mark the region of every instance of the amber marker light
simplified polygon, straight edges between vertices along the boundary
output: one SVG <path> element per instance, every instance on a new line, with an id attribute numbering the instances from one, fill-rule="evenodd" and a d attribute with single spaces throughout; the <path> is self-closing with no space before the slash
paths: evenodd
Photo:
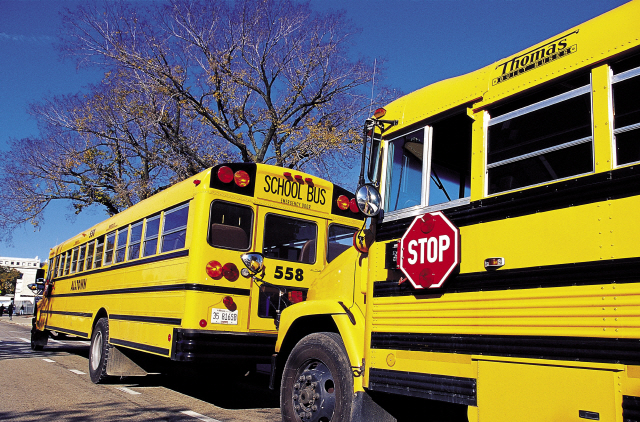
<path id="1" fill-rule="evenodd" d="M 236 185 L 240 187 L 245 187 L 249 184 L 251 179 L 249 175 L 246 171 L 242 170 L 238 170 L 234 175 L 234 180 Z"/>
<path id="2" fill-rule="evenodd" d="M 230 183 L 233 179 L 234 181 L 234 175 L 233 171 L 230 167 L 226 166 L 221 166 L 218 170 L 217 174 L 219 179 L 222 183 Z"/>
<path id="3" fill-rule="evenodd" d="M 344 195 L 341 195 L 337 198 L 336 202 L 339 209 L 343 210 L 347 210 L 350 206 L 350 202 L 348 198 Z"/>
<path id="4" fill-rule="evenodd" d="M 382 108 L 379 108 L 375 110 L 374 115 L 373 115 L 375 119 L 379 119 L 385 116 L 386 114 L 386 109 Z"/>
<path id="5" fill-rule="evenodd" d="M 217 280 L 221 279 L 223 276 L 223 268 L 221 264 L 217 261 L 214 260 L 209 262 L 206 267 L 206 272 L 212 279 Z"/>

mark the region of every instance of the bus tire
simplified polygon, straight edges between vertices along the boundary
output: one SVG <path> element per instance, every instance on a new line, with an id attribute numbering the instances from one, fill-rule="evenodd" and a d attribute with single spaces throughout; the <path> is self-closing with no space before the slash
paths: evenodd
<path id="1" fill-rule="evenodd" d="M 298 342 L 287 359 L 283 373 L 280 398 L 282 417 L 283 422 L 346 422 L 351 420 L 351 414 L 353 399 L 353 375 L 347 353 L 341 338 L 337 333 L 327 332 L 309 334 Z"/>
<path id="2" fill-rule="evenodd" d="M 36 329 L 35 324 L 32 327 L 31 331 L 30 346 L 33 351 L 42 351 L 46 345 L 48 341 L 48 332 L 46 331 L 43 332 Z"/>
<path id="3" fill-rule="evenodd" d="M 99 319 L 94 328 L 91 339 L 89 358 L 89 371 L 92 382 L 96 384 L 103 382 L 108 378 L 106 371 L 107 371 L 107 363 L 109 358 L 111 346 L 109 344 L 109 325 L 107 317 Z"/>

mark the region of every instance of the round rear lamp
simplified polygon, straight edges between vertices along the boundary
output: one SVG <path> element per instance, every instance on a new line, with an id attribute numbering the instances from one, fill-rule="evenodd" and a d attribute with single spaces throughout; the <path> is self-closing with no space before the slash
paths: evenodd
<path id="1" fill-rule="evenodd" d="M 207 325 L 207 321 L 205 319 L 201 319 L 199 323 L 199 325 L 203 328 L 205 328 Z"/>
<path id="2" fill-rule="evenodd" d="M 349 200 L 345 195 L 340 195 L 337 199 L 336 201 L 338 208 L 342 210 L 346 210 L 348 209 L 350 205 L 350 201 Z"/>
<path id="3" fill-rule="evenodd" d="M 217 280 L 221 279 L 223 276 L 223 268 L 221 264 L 217 261 L 211 261 L 207 264 L 206 268 L 206 272 L 212 279 Z"/>
<path id="4" fill-rule="evenodd" d="M 218 169 L 218 170 L 217 174 L 220 181 L 224 183 L 230 183 L 233 179 L 234 181 L 234 174 L 231 168 L 227 166 L 223 166 Z"/>
<path id="5" fill-rule="evenodd" d="M 236 281 L 239 277 L 239 271 L 236 265 L 232 263 L 226 263 L 222 268 L 222 273 L 225 278 L 229 281 Z"/>
<path id="6" fill-rule="evenodd" d="M 349 207 L 352 213 L 359 213 L 359 210 L 357 202 L 355 198 L 352 198 L 349 203 Z"/>
<path id="7" fill-rule="evenodd" d="M 246 187 L 250 182 L 250 177 L 247 172 L 243 170 L 238 170 L 234 175 L 234 180 L 236 185 L 240 187 Z"/>

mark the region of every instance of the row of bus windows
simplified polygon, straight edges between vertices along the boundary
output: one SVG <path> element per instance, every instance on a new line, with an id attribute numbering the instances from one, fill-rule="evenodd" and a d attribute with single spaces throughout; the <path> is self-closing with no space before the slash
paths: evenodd
<path id="1" fill-rule="evenodd" d="M 167 210 L 111 232 L 61 254 L 56 257 L 55 274 L 58 277 L 122 262 L 155 255 L 161 253 L 183 248 L 185 244 L 186 229 L 188 213 L 188 203 Z"/>
<path id="2" fill-rule="evenodd" d="M 265 216 L 262 253 L 265 257 L 282 260 L 311 264 L 316 263 L 318 227 L 315 222 L 303 219 L 288 217 L 270 213 Z M 211 246 L 242 251 L 250 249 L 253 229 L 253 210 L 249 207 L 221 201 L 213 201 L 211 205 L 209 234 L 208 241 Z M 332 224 L 329 228 L 329 236 L 327 250 L 327 262 L 330 262 L 351 246 L 355 228 Z"/>
<path id="3" fill-rule="evenodd" d="M 489 117 L 487 132 L 487 191 L 489 195 L 594 172 L 591 82 L 588 72 L 513 99 L 507 103 L 488 108 Z M 434 205 L 469 196 L 471 161 L 471 120 L 463 113 L 444 119 L 395 139 L 389 143 L 385 190 L 385 210 L 392 211 L 422 205 Z M 615 164 L 619 166 L 640 162 L 640 58 L 639 54 L 611 65 L 614 127 Z"/>

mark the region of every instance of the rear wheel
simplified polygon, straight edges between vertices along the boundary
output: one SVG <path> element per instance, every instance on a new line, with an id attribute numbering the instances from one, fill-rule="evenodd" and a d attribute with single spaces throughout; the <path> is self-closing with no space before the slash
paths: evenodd
<path id="1" fill-rule="evenodd" d="M 109 340 L 109 326 L 107 318 L 100 318 L 96 324 L 93 331 L 91 341 L 89 359 L 89 369 L 91 381 L 97 384 L 102 382 L 108 378 L 106 371 L 111 347 L 108 342 Z"/>
<path id="2" fill-rule="evenodd" d="M 311 334 L 305 337 L 295 346 L 286 362 L 283 374 L 280 399 L 283 422 L 350 422 L 353 397 L 353 375 L 346 351 L 339 335 L 335 333 L 325 332 Z"/>
<path id="3" fill-rule="evenodd" d="M 32 319 L 31 340 L 31 349 L 35 351 L 41 351 L 47 344 L 49 335 L 47 331 L 40 331 L 36 329 L 35 322 L 35 318 Z"/>

